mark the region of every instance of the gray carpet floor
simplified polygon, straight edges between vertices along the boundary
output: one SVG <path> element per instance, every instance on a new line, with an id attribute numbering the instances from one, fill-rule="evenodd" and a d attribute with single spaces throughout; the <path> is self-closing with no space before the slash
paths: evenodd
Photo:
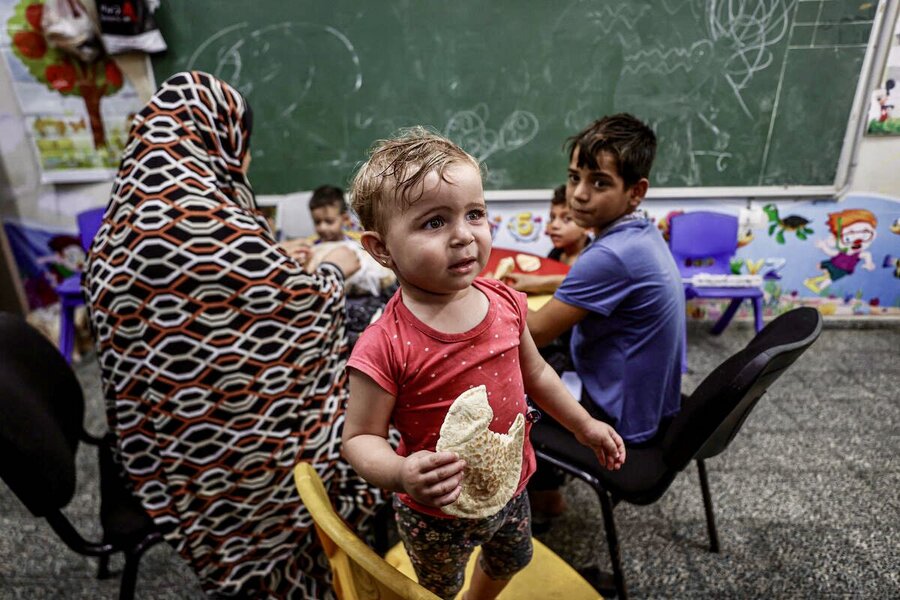
<path id="1" fill-rule="evenodd" d="M 696 470 L 691 467 L 681 474 L 661 500 L 646 508 L 622 504 L 615 510 L 627 583 L 634 598 L 900 598 L 900 330 L 900 326 L 829 326 L 811 349 L 769 390 L 726 453 L 707 462 L 722 548 L 721 554 L 707 552 L 708 537 Z M 116 598 L 118 580 L 95 580 L 96 562 L 68 551 L 44 522 L 33 518 L 4 484 L 0 482 L 0 598 Z M 540 538 L 577 569 L 593 565 L 608 571 L 609 561 L 598 502 L 590 488 L 574 480 L 563 488 L 570 508 Z M 150 550 L 141 563 L 136 598 L 159 599 L 204 598 L 194 576 L 165 543 Z M 720 362 L 751 339 L 752 330 L 737 323 L 716 338 L 697 325 L 690 327 L 689 360 L 691 368 L 683 384 L 688 393 Z M 99 537 L 96 452 L 83 445 L 78 457 L 79 480 L 76 495 L 66 511 L 85 535 Z M 90 355 L 75 368 L 87 394 L 87 429 L 98 434 L 104 429 L 96 360 Z"/>

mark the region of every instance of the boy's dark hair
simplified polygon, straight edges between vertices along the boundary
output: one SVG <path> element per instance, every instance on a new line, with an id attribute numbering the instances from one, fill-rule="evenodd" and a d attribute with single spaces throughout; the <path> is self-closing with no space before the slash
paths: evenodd
<path id="1" fill-rule="evenodd" d="M 562 184 L 553 189 L 553 195 L 551 199 L 551 206 L 555 206 L 564 205 L 567 203 L 566 196 L 566 184 Z"/>
<path id="2" fill-rule="evenodd" d="M 599 170 L 598 158 L 601 152 L 609 152 L 615 160 L 617 169 L 627 188 L 641 180 L 649 177 L 657 146 L 656 137 L 652 129 L 640 120 L 628 113 L 619 113 L 601 118 L 567 141 L 570 160 L 576 148 L 580 150 L 578 160 L 578 167 Z"/>
<path id="3" fill-rule="evenodd" d="M 334 206 L 338 208 L 340 213 L 343 214 L 347 212 L 347 204 L 344 197 L 344 190 L 338 187 L 330 185 L 322 185 L 314 190 L 309 202 L 309 210 L 330 206 Z"/>

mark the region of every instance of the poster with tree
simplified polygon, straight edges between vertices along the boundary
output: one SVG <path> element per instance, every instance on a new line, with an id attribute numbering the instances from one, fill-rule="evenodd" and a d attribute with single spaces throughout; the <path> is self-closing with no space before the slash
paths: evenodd
<path id="1" fill-rule="evenodd" d="M 135 91 L 126 81 L 113 60 L 104 54 L 92 62 L 85 62 L 50 46 L 44 36 L 41 22 L 45 0 L 0 0 L 0 48 L 6 60 L 16 96 L 25 119 L 30 139 L 42 168 L 42 181 L 52 183 L 105 180 L 111 177 L 117 167 L 133 114 L 140 109 L 141 103 Z"/>

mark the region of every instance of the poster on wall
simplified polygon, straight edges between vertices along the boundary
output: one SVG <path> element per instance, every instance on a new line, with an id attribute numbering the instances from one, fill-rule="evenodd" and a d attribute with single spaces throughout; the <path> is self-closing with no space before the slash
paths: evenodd
<path id="1" fill-rule="evenodd" d="M 881 80 L 879 88 L 873 92 L 870 102 L 867 133 L 871 135 L 900 135 L 900 90 L 897 86 L 900 81 L 900 21 L 899 19 L 891 39 L 891 46 L 885 68 L 885 72 Z"/>
<path id="2" fill-rule="evenodd" d="M 110 57 L 101 54 L 90 63 L 50 46 L 45 37 L 43 18 L 44 7 L 43 0 L 0 0 L 0 50 L 9 73 L 13 90 L 24 118 L 28 137 L 41 168 L 43 183 L 56 183 L 101 181 L 113 178 L 121 156 L 133 116 L 143 106 L 136 92 Z"/>

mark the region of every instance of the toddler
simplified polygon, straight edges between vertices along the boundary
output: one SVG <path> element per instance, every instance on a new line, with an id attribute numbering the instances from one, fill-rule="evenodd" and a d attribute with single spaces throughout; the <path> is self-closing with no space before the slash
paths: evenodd
<path id="1" fill-rule="evenodd" d="M 421 584 L 443 598 L 454 598 L 462 586 L 467 558 L 476 545 L 482 546 L 466 599 L 495 598 L 513 575 L 527 565 L 532 555 L 529 503 L 523 490 L 535 467 L 534 451 L 526 437 L 518 487 L 512 499 L 494 515 L 476 519 L 453 519 L 439 509 L 458 499 L 467 466 L 454 452 L 434 452 L 442 423 L 453 400 L 466 390 L 485 384 L 494 418 L 490 430 L 505 433 L 519 414 L 527 414 L 526 394 L 596 453 L 605 468 L 618 469 L 626 458 L 622 440 L 610 426 L 592 418 L 572 396 L 537 351 L 526 325 L 526 297 L 498 281 L 478 278 L 490 254 L 491 240 L 479 166 L 475 159 L 447 139 L 417 127 L 379 143 L 354 178 L 351 203 L 365 230 L 360 241 L 371 256 L 394 272 L 400 285 L 379 319 L 361 335 L 348 362 L 351 392 L 343 435 L 343 453 L 358 473 L 375 485 L 396 492 L 394 500 L 400 534 Z M 386 440 L 392 423 L 402 439 L 396 452 Z"/>

